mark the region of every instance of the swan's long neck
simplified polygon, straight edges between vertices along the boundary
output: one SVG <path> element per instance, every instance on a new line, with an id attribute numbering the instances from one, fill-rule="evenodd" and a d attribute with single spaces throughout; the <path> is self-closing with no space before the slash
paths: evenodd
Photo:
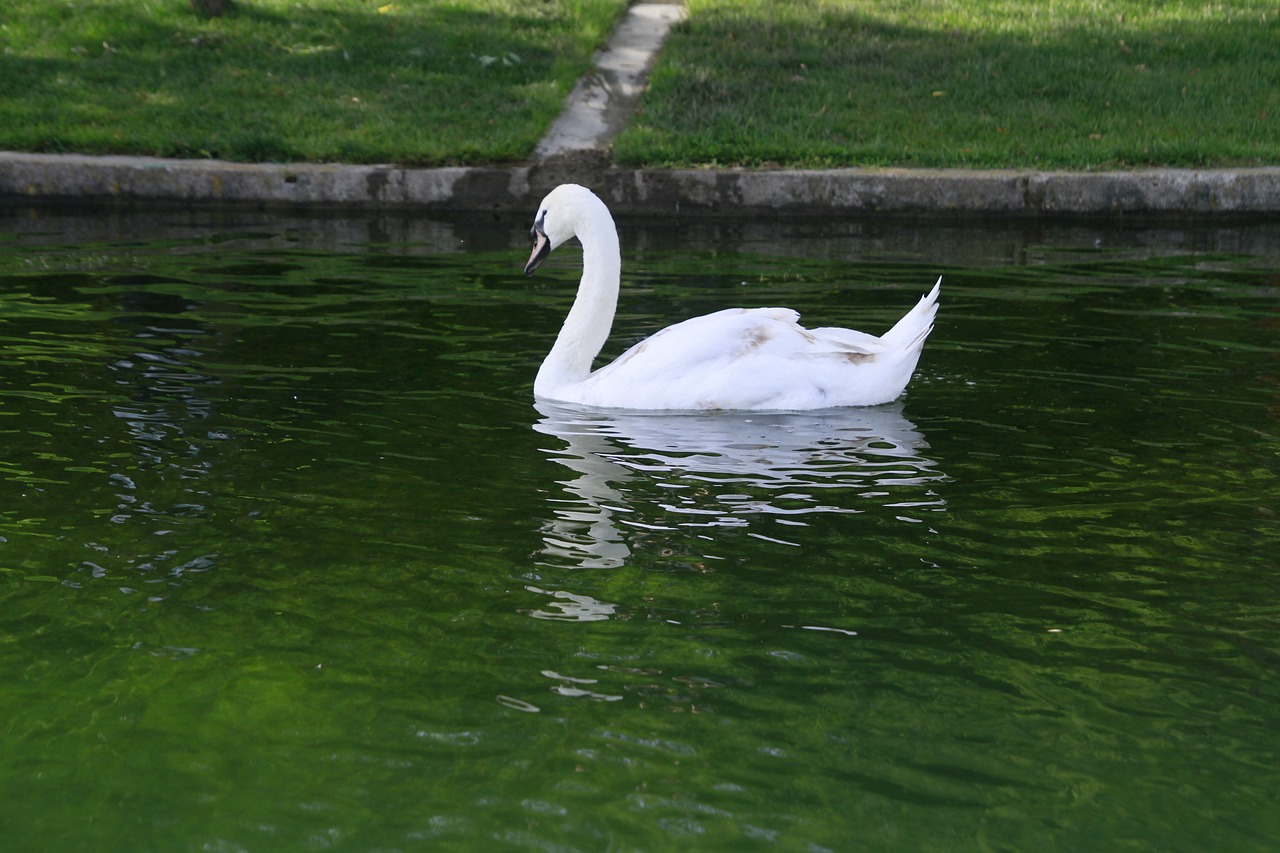
<path id="1" fill-rule="evenodd" d="M 584 210 L 576 232 L 583 247 L 583 273 L 575 301 L 551 350 L 542 364 L 534 383 L 535 395 L 555 399 L 557 389 L 582 382 L 590 375 L 592 363 L 608 337 L 616 309 L 620 278 L 620 252 L 617 234 L 612 218 L 603 204 L 599 203 Z"/>

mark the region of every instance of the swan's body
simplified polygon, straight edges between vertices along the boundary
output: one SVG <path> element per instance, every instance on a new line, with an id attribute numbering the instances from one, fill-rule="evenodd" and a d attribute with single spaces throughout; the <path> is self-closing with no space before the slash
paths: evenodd
<path id="1" fill-rule="evenodd" d="M 620 278 L 620 254 L 616 229 L 605 204 L 587 189 L 566 183 L 543 199 L 532 231 L 536 244 L 525 271 L 530 275 L 552 250 L 576 235 L 583 245 L 583 273 L 577 297 L 551 350 L 535 378 L 534 393 L 540 399 L 609 408 L 660 410 L 802 410 L 844 406 L 870 406 L 892 401 L 902 393 L 911 378 L 936 313 L 940 282 L 883 337 L 841 328 L 806 329 L 798 324 L 799 313 L 787 308 L 727 309 L 671 325 L 629 349 L 613 362 L 593 372 L 590 366 L 607 339 L 616 309 Z"/>

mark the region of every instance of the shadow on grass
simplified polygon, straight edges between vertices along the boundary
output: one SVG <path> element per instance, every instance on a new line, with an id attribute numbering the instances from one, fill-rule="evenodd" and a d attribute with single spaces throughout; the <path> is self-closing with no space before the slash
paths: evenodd
<path id="1" fill-rule="evenodd" d="M 1091 22 L 1067 15 L 1047 26 L 960 27 L 931 24 L 928 14 L 896 19 L 864 7 L 779 7 L 751 2 L 711 4 L 672 34 L 638 116 L 614 145 L 619 161 L 670 164 L 988 166 L 1096 167 L 1159 164 L 1182 166 L 1258 164 L 1280 162 L 1280 64 L 1274 63 L 1274 46 L 1280 35 L 1280 13 L 1249 3 L 1182 23 L 1159 17 L 1147 21 L 1100 15 Z M 1019 4 L 987 4 L 1010 10 Z"/>

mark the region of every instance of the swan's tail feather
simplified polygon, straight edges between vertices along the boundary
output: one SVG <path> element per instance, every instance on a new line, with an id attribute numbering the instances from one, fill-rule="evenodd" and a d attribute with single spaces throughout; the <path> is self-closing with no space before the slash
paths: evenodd
<path id="1" fill-rule="evenodd" d="M 933 322 L 937 312 L 941 277 L 932 289 L 880 339 L 886 350 L 875 358 L 880 368 L 879 392 L 877 402 L 887 402 L 897 398 L 906 388 L 913 375 L 925 341 L 933 328 Z"/>
<path id="2" fill-rule="evenodd" d="M 930 292 L 921 298 L 917 305 L 906 314 L 887 332 L 881 336 L 881 341 L 889 352 L 918 350 L 931 331 L 938 308 L 937 301 L 940 292 L 941 276 Z"/>

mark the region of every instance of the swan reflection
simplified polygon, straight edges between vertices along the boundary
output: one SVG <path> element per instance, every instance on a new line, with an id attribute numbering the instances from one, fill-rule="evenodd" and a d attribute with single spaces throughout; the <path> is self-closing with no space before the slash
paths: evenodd
<path id="1" fill-rule="evenodd" d="M 660 531 L 669 548 L 673 532 L 714 542 L 711 528 L 739 528 L 758 538 L 790 545 L 813 514 L 857 514 L 887 508 L 904 521 L 920 521 L 911 514 L 939 509 L 944 503 L 931 487 L 945 477 L 924 453 L 929 446 L 914 425 L 902 415 L 900 406 L 793 413 L 734 412 L 687 414 L 633 413 L 538 402 L 535 429 L 565 443 L 547 450 L 553 460 L 576 474 L 560 482 L 564 493 L 550 497 L 553 516 L 543 525 L 544 554 L 552 565 L 585 568 L 611 568 L 624 565 L 638 541 L 650 540 Z"/>

